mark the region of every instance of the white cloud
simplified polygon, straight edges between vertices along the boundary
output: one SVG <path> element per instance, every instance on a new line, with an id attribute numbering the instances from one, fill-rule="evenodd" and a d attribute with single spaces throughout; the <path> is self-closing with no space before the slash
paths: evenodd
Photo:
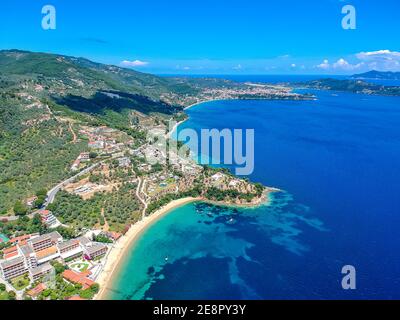
<path id="1" fill-rule="evenodd" d="M 237 64 L 239 65 L 233 67 L 234 70 L 241 70 L 242 69 L 242 65 L 241 64 Z"/>
<path id="2" fill-rule="evenodd" d="M 393 51 L 387 50 L 379 50 L 377 51 L 365 52 L 361 52 L 355 55 L 357 58 L 367 64 L 369 69 L 374 69 L 382 71 L 400 71 L 400 52 Z"/>
<path id="3" fill-rule="evenodd" d="M 352 64 L 342 58 L 341 58 L 331 65 L 327 59 L 326 59 L 320 64 L 316 66 L 317 68 L 325 70 L 330 70 L 351 71 L 356 70 L 361 68 L 364 64 L 363 62 L 356 64 Z"/>
<path id="4" fill-rule="evenodd" d="M 128 67 L 141 67 L 145 66 L 149 64 L 149 62 L 148 62 L 137 60 L 131 61 L 125 60 L 121 62 L 121 65 Z"/>
<path id="5" fill-rule="evenodd" d="M 398 52 L 387 50 L 377 50 L 379 51 L 365 52 L 361 52 L 357 54 L 356 55 L 357 58 L 361 60 L 372 60 L 376 59 L 387 60 L 400 60 L 400 52 Z"/>
<path id="6" fill-rule="evenodd" d="M 317 68 L 325 70 L 329 69 L 330 67 L 329 61 L 326 59 L 323 61 L 324 62 L 316 66 Z"/>
<path id="7" fill-rule="evenodd" d="M 296 64 L 294 63 L 292 63 L 291 66 L 292 68 L 296 68 Z"/>

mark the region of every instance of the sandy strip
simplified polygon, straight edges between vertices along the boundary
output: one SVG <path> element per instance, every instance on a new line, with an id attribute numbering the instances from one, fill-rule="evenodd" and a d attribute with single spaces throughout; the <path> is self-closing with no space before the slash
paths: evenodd
<path id="1" fill-rule="evenodd" d="M 100 292 L 96 295 L 95 300 L 106 300 L 108 288 L 113 286 L 111 286 L 114 274 L 118 271 L 118 268 L 126 255 L 129 253 L 130 249 L 135 242 L 145 230 L 162 217 L 176 208 L 188 203 L 202 200 L 202 198 L 186 198 L 175 200 L 169 203 L 154 213 L 133 225 L 125 235 L 116 242 L 106 257 L 106 261 L 102 271 L 96 281 L 100 286 Z"/>
<path id="2" fill-rule="evenodd" d="M 192 104 L 184 108 L 184 110 L 186 110 L 198 105 L 209 102 L 218 101 L 223 101 L 228 100 L 226 99 L 209 99 L 201 101 L 200 101 Z M 227 99 L 229 100 L 234 100 L 236 99 Z"/>

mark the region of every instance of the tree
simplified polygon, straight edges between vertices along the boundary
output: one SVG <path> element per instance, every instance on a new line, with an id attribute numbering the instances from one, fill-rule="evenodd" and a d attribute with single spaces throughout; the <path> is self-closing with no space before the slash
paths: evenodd
<path id="1" fill-rule="evenodd" d="M 6 291 L 6 287 L 5 284 L 1 283 L 0 284 L 0 291 Z"/>
<path id="2" fill-rule="evenodd" d="M 41 189 L 37 191 L 36 194 L 37 197 L 46 197 L 47 195 L 47 190 L 45 189 Z"/>
<path id="3" fill-rule="evenodd" d="M 59 262 L 55 261 L 54 260 L 51 264 L 54 268 L 57 275 L 60 274 L 65 271 L 65 266 Z"/>
<path id="4" fill-rule="evenodd" d="M 8 295 L 9 300 L 16 300 L 16 293 L 14 291 L 10 291 L 9 290 Z"/>
<path id="5" fill-rule="evenodd" d="M 41 208 L 45 202 L 46 196 L 37 196 L 39 197 L 35 200 L 34 205 L 35 208 Z"/>
<path id="6" fill-rule="evenodd" d="M 100 288 L 99 286 L 100 285 L 96 283 L 94 284 L 90 287 L 90 289 L 94 294 L 97 294 L 98 293 Z"/>
<path id="7" fill-rule="evenodd" d="M 28 209 L 21 201 L 17 201 L 15 204 L 13 209 L 15 214 L 21 216 L 26 215 Z"/>
<path id="8" fill-rule="evenodd" d="M 98 157 L 98 154 L 94 152 L 90 152 L 89 154 L 89 158 L 92 159 L 94 159 Z"/>

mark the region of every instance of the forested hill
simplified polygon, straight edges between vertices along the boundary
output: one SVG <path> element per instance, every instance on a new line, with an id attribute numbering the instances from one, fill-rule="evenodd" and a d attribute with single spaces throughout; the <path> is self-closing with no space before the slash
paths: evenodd
<path id="1" fill-rule="evenodd" d="M 107 126 L 128 134 L 137 146 L 142 143 L 149 123 L 154 126 L 165 122 L 172 117 L 180 119 L 184 116 L 182 112 L 184 107 L 197 101 L 204 90 L 242 86 L 229 81 L 221 79 L 164 78 L 116 66 L 100 64 L 85 59 L 53 54 L 28 52 L 19 50 L 2 50 L 0 54 L 0 215 L 13 213 L 12 209 L 16 201 L 21 201 L 35 194 L 37 190 L 54 186 L 65 178 L 71 176 L 70 167 L 80 152 L 87 150 L 88 142 L 79 137 L 79 130 L 85 126 Z"/>
<path id="2" fill-rule="evenodd" d="M 354 79 L 371 79 L 390 80 L 400 80 L 400 72 L 393 72 L 387 71 L 389 72 L 385 72 L 373 70 L 368 72 L 360 74 L 356 74 L 351 77 Z"/>
<path id="3" fill-rule="evenodd" d="M 360 80 L 343 80 L 328 78 L 324 79 L 314 80 L 297 84 L 303 87 L 326 90 L 345 91 L 349 92 L 376 95 L 400 96 L 400 86 L 386 86 L 372 83 Z"/>
<path id="4" fill-rule="evenodd" d="M 198 88 L 184 79 L 175 79 L 163 78 L 113 66 L 98 64 L 85 59 L 50 54 L 36 53 L 14 50 L 0 51 L 0 215 L 9 212 L 16 201 L 33 195 L 37 190 L 53 186 L 71 174 L 69 170 L 71 164 L 78 154 L 87 148 L 87 141 L 73 141 L 80 125 L 105 125 L 119 129 L 140 140 L 141 134 L 140 129 L 133 128 L 134 113 L 153 119 L 167 119 L 182 111 L 186 95 L 196 95 Z"/>

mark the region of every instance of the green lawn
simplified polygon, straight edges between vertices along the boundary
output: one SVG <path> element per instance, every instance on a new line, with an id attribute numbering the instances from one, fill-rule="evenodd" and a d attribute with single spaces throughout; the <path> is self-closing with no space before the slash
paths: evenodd
<path id="1" fill-rule="evenodd" d="M 28 274 L 26 274 L 21 276 L 20 276 L 12 280 L 11 281 L 12 286 L 18 291 L 19 291 L 29 286 L 30 282 L 30 280 Z"/>
<path id="2" fill-rule="evenodd" d="M 77 269 L 81 272 L 83 272 L 87 270 L 89 266 L 89 264 L 87 263 L 75 263 L 70 266 L 73 269 Z"/>
<path id="3" fill-rule="evenodd" d="M 8 293 L 3 291 L 0 291 L 0 301 L 3 300 L 8 300 Z"/>

